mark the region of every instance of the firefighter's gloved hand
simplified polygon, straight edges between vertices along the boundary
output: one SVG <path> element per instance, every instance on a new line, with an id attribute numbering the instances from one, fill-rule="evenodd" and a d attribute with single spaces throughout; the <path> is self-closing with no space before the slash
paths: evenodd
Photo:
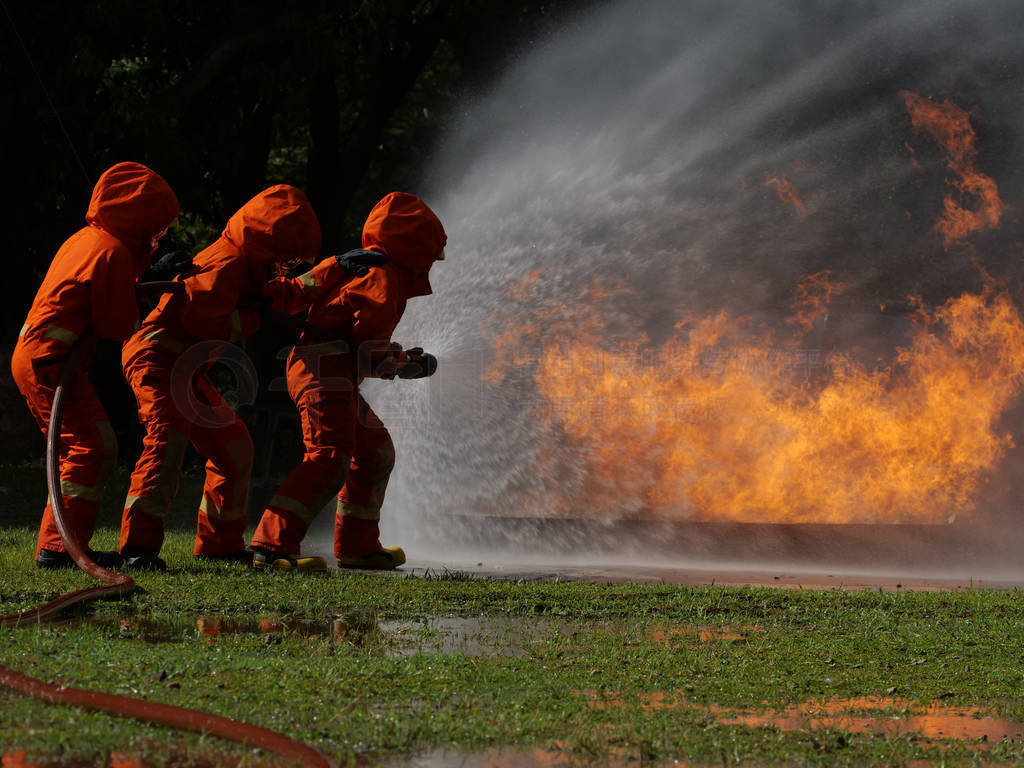
<path id="1" fill-rule="evenodd" d="M 408 361 L 399 368 L 396 373 L 399 378 L 408 379 L 425 378 L 433 375 L 437 369 L 438 362 L 435 356 L 425 352 L 422 348 L 415 347 L 405 350 Z"/>
<path id="2" fill-rule="evenodd" d="M 163 255 L 153 263 L 144 275 L 141 282 L 168 281 L 192 268 L 193 259 L 191 255 L 184 251 L 173 251 Z"/>
<path id="3" fill-rule="evenodd" d="M 386 255 L 375 251 L 363 249 L 355 249 L 343 254 L 334 256 L 338 264 L 347 272 L 359 277 L 367 275 L 370 267 L 384 265 L 388 260 Z"/>

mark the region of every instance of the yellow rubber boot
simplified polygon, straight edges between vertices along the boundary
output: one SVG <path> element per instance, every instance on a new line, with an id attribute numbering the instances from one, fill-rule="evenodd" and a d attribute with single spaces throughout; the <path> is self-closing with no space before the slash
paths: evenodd
<path id="1" fill-rule="evenodd" d="M 380 570 L 393 570 L 406 562 L 406 556 L 401 547 L 394 546 L 382 548 L 365 556 L 350 556 L 337 558 L 337 564 L 339 568 Z"/>
<path id="2" fill-rule="evenodd" d="M 325 572 L 327 568 L 325 560 L 320 557 L 294 557 L 281 553 L 277 553 L 262 549 L 253 548 L 253 568 L 259 570 L 278 570 L 304 572 Z"/>

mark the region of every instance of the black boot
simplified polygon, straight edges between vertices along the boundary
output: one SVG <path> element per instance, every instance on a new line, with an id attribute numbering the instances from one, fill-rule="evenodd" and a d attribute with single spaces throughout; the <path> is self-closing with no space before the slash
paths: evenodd
<path id="1" fill-rule="evenodd" d="M 78 567 L 68 552 L 41 549 L 35 563 L 38 567 L 49 570 L 70 569 Z M 109 570 L 121 567 L 123 563 L 121 555 L 113 551 L 102 551 L 86 550 L 86 554 L 96 565 Z"/>
<path id="2" fill-rule="evenodd" d="M 149 548 L 137 546 L 131 546 L 124 549 L 121 554 L 124 558 L 124 567 L 135 570 L 166 571 L 167 567 L 165 561 L 159 557 L 157 552 Z"/>

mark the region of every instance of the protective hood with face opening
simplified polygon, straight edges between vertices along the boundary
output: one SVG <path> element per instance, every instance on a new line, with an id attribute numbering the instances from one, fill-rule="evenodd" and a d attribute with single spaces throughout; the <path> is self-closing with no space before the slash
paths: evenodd
<path id="1" fill-rule="evenodd" d="M 179 211 L 179 203 L 171 187 L 161 176 L 142 164 L 131 162 L 121 162 L 111 167 L 101 175 L 94 188 L 86 216 L 86 221 L 113 236 L 130 248 L 135 249 L 145 246 L 145 256 L 149 255 L 148 243 L 177 218 Z"/>
<path id="2" fill-rule="evenodd" d="M 277 185 L 262 191 L 242 206 L 229 220 L 222 234 L 248 258 L 259 263 L 268 264 L 296 258 L 305 259 L 317 259 L 321 248 L 321 231 L 314 209 L 302 191 L 289 185 Z"/>
<path id="3" fill-rule="evenodd" d="M 418 196 L 400 192 L 392 192 L 383 198 L 371 211 L 364 225 L 362 236 L 362 247 L 380 251 L 388 256 L 389 260 L 405 268 L 412 274 L 414 287 L 413 295 L 425 295 L 431 292 L 428 275 L 431 266 L 442 254 L 447 238 L 442 224 L 434 212 Z"/>

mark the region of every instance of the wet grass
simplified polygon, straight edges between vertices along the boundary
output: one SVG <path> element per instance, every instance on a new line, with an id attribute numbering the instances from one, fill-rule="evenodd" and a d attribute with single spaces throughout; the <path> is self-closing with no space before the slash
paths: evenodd
<path id="1" fill-rule="evenodd" d="M 95 604 L 86 620 L 0 632 L 0 663 L 41 679 L 187 706 L 256 723 L 310 743 L 344 764 L 395 764 L 440 750 L 476 753 L 504 746 L 555 748 L 579 763 L 654 763 L 827 765 L 1024 764 L 1024 743 L 930 740 L 914 734 L 855 733 L 838 728 L 747 726 L 722 717 L 723 712 L 783 711 L 806 702 L 881 697 L 926 707 L 931 702 L 1009 719 L 1024 720 L 1024 668 L 1019 651 L 1024 629 L 1024 599 L 1014 592 L 892 593 L 473 580 L 459 574 L 398 578 L 348 574 L 320 577 L 256 573 L 234 566 L 192 562 L 190 533 L 171 533 L 165 553 L 174 571 L 137 577 L 145 591 L 129 600 Z M 144 757 L 152 765 L 183 765 L 182 753 L 218 753 L 255 765 L 262 759 L 239 747 L 80 710 L 41 704 L 0 690 L 0 755 L 17 751 L 102 765 L 113 750 Z M 21 523 L 0 529 L 0 613 L 16 612 L 91 582 L 84 574 L 40 572 L 31 565 L 34 529 Z M 111 547 L 117 532 L 103 528 L 98 545 Z"/>

